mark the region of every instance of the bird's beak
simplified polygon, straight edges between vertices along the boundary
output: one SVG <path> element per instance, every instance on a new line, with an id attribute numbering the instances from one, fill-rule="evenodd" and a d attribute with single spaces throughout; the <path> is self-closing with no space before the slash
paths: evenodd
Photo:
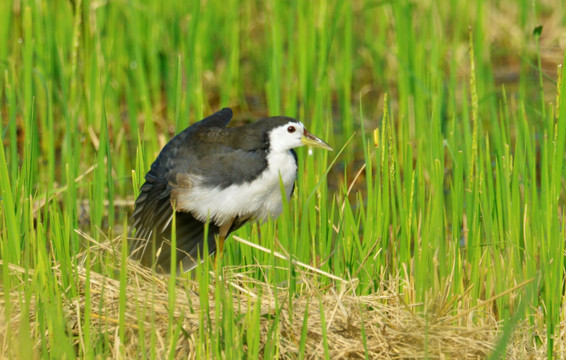
<path id="1" fill-rule="evenodd" d="M 324 149 L 327 150 L 333 151 L 333 148 L 328 144 L 305 129 L 304 128 L 304 133 L 301 139 L 302 143 L 305 145 L 311 146 Z"/>

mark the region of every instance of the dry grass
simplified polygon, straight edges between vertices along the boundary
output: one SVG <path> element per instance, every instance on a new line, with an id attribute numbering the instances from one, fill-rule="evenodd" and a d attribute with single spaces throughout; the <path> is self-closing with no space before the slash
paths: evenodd
<path id="1" fill-rule="evenodd" d="M 275 286 L 261 282 L 247 275 L 252 270 L 270 271 L 270 267 L 245 268 L 223 267 L 222 285 L 226 293 L 232 296 L 235 318 L 242 319 L 260 303 L 260 356 L 266 343 L 267 335 L 277 312 L 280 318 L 278 340 L 280 344 L 280 358 L 297 359 L 305 311 L 308 311 L 308 325 L 305 352 L 306 358 L 321 358 L 325 356 L 323 341 L 323 322 L 326 326 L 326 334 L 330 358 L 366 358 L 362 334 L 365 329 L 368 358 L 391 359 L 485 359 L 493 349 L 502 330 L 499 323 L 489 313 L 491 300 L 474 307 L 466 307 L 470 298 L 446 299 L 439 293 L 429 305 L 405 303 L 412 291 L 403 294 L 397 293 L 401 283 L 407 288 L 407 279 L 389 279 L 380 285 L 380 290 L 368 296 L 356 296 L 357 280 L 351 280 L 334 287 L 320 288 L 318 281 L 321 274 L 298 268 L 300 296 L 295 297 L 290 311 L 286 283 Z M 120 294 L 120 280 L 90 271 L 92 334 L 108 337 L 113 358 L 138 358 L 142 340 L 149 344 L 153 335 L 156 344 L 157 358 L 165 358 L 169 352 L 168 341 L 169 309 L 168 278 L 153 273 L 133 262 L 127 262 L 128 280 L 126 290 L 125 331 L 127 342 L 120 344 L 119 330 Z M 174 316 L 178 324 L 182 324 L 181 340 L 177 344 L 175 358 L 196 358 L 199 332 L 209 330 L 200 328 L 199 315 L 206 309 L 201 309 L 199 293 L 206 290 L 208 294 L 210 323 L 214 325 L 217 312 L 215 298 L 216 276 L 211 272 L 211 283 L 208 289 L 200 289 L 196 281 L 187 277 L 179 278 L 176 287 L 176 304 Z M 546 357 L 544 331 L 539 332 L 538 346 L 532 336 L 532 331 L 526 323 L 521 323 L 507 349 L 507 357 L 536 359 Z M 67 327 L 77 340 L 78 347 L 84 333 L 86 269 L 78 264 L 75 274 L 80 285 L 80 297 L 66 300 Z M 10 294 L 1 293 L 0 312 L 4 312 L 6 298 L 11 299 L 12 315 L 11 322 L 0 324 L 0 342 L 3 354 L 7 354 L 7 330 L 16 335 L 22 316 L 21 287 L 16 285 Z M 22 284 L 35 275 L 15 265 L 9 265 L 11 276 Z M 32 334 L 36 347 L 40 346 L 34 308 L 36 301 L 32 298 L 29 304 Z M 93 245 L 92 254 L 99 255 L 116 251 L 116 242 Z M 245 338 L 245 327 L 242 323 L 236 338 Z M 54 270 L 57 280 L 62 278 L 57 266 Z M 560 334 L 564 340 L 565 326 L 562 322 Z M 109 270 L 114 274 L 119 268 L 119 260 L 115 260 L 118 267 Z M 535 319 L 534 324 L 544 324 L 543 319 Z M 76 259 L 81 264 L 84 253 Z M 325 319 L 321 319 L 321 305 Z M 141 327 L 145 332 L 140 336 Z"/>

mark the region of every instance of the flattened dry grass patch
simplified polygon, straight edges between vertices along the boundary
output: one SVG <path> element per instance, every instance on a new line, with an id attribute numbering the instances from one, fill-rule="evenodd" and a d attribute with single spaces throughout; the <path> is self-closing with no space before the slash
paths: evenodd
<path id="1" fill-rule="evenodd" d="M 405 278 L 386 278 L 375 293 L 361 296 L 356 294 L 357 279 L 321 288 L 318 284 L 320 275 L 297 267 L 297 290 L 291 297 L 287 283 L 273 285 L 251 276 L 252 271 L 272 271 L 271 266 L 224 267 L 220 279 L 211 270 L 208 274 L 209 285 L 204 290 L 196 279 L 185 276 L 177 278 L 174 310 L 170 313 L 169 304 L 168 277 L 156 274 L 128 260 L 127 269 L 126 299 L 123 319 L 120 320 L 120 301 L 121 285 L 118 274 L 120 267 L 118 258 L 104 269 L 110 276 L 86 269 L 83 265 L 84 252 L 76 259 L 78 264 L 74 269 L 79 296 L 62 300 L 67 330 L 75 340 L 75 347 L 82 347 L 85 334 L 86 285 L 90 287 L 90 335 L 92 344 L 104 344 L 108 355 L 114 357 L 139 358 L 142 352 L 161 358 L 172 355 L 176 358 L 195 358 L 204 355 L 227 357 L 226 349 L 213 350 L 219 346 L 212 339 L 231 343 L 244 354 L 254 353 L 247 333 L 252 331 L 258 335 L 258 355 L 264 359 L 269 347 L 278 349 L 272 354 L 285 359 L 324 357 L 326 352 L 332 358 L 369 358 L 392 359 L 433 358 L 484 359 L 493 350 L 502 330 L 494 317 L 486 313 L 490 307 L 463 308 L 462 304 L 471 303 L 466 299 L 443 301 L 440 295 L 427 305 L 406 303 L 406 296 L 396 290 L 409 285 Z M 29 299 L 28 314 L 23 313 L 22 290 L 34 275 L 34 271 L 9 264 L 10 277 L 17 283 L 7 295 L 2 287 L 1 306 L 2 313 L 9 298 L 12 316 L 9 323 L 0 324 L 1 353 L 13 355 L 13 348 L 7 345 L 17 339 L 22 319 L 28 315 L 35 352 L 39 351 L 41 337 L 49 337 L 50 329 L 41 326 L 36 313 L 37 301 L 35 292 Z M 513 341 L 508 344 L 508 354 L 537 357 L 543 355 L 532 344 L 527 327 L 523 323 L 517 330 Z M 101 259 L 103 253 L 112 252 L 112 244 L 105 243 L 90 247 L 94 259 Z M 252 330 L 248 324 L 255 311 L 260 325 Z M 179 328 L 179 337 L 172 343 L 171 326 Z M 53 279 L 63 279 L 60 268 L 55 265 Z M 226 295 L 218 299 L 219 290 Z M 6 339 L 9 328 L 12 339 Z M 227 322 L 223 315 L 233 317 Z M 171 343 L 175 349 L 171 354 Z"/>

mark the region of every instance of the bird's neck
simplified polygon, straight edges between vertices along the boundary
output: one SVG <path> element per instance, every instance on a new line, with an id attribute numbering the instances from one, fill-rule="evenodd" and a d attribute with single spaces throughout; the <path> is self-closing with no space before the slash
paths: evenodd
<path id="1" fill-rule="evenodd" d="M 283 181 L 286 184 L 293 182 L 296 176 L 297 167 L 297 163 L 294 155 L 291 150 L 284 150 L 280 151 L 272 151 L 268 153 L 267 157 L 268 167 L 270 171 L 276 174 L 280 174 Z"/>

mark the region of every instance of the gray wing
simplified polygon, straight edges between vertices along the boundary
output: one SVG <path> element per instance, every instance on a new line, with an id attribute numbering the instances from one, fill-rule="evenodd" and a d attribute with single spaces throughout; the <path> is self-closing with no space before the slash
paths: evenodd
<path id="1" fill-rule="evenodd" d="M 267 168 L 268 164 L 263 150 L 251 151 L 247 151 L 239 149 L 233 149 L 233 151 L 213 154 L 206 157 L 206 161 L 202 161 L 198 167 L 198 172 L 208 187 L 216 187 L 225 188 L 234 184 L 240 184 L 253 181 Z"/>
<path id="2" fill-rule="evenodd" d="M 201 132 L 206 132 L 212 128 L 224 128 L 232 118 L 232 111 L 227 107 L 218 112 L 194 124 L 173 138 L 162 150 L 145 177 L 146 181 L 142 187 L 134 206 L 134 211 L 131 218 L 130 247 L 131 257 L 138 260 L 143 264 L 149 267 L 155 266 L 159 271 L 168 272 L 170 268 L 172 220 L 174 212 L 171 202 L 171 196 L 174 188 L 171 184 L 175 182 L 176 175 L 179 171 L 190 172 L 195 162 L 194 156 L 183 157 L 185 151 L 190 153 L 191 139 Z M 176 222 L 177 261 L 182 262 L 186 268 L 196 266 L 197 257 L 203 258 L 206 224 L 197 220 L 190 213 L 175 212 Z M 213 224 L 209 224 L 207 238 L 209 255 L 215 252 L 216 247 L 215 236 L 219 231 L 218 227 Z"/>
<path id="3" fill-rule="evenodd" d="M 233 114 L 231 108 L 223 108 L 223 109 L 190 126 L 177 135 L 166 144 L 154 162 L 151 166 L 151 170 L 146 176 L 150 175 L 170 181 L 175 179 L 175 172 L 182 168 L 186 171 L 191 171 L 192 165 L 198 161 L 198 155 L 197 153 L 199 141 L 193 141 L 196 139 L 200 140 L 201 134 L 217 133 L 221 134 L 226 131 L 226 127 L 232 118 Z"/>

